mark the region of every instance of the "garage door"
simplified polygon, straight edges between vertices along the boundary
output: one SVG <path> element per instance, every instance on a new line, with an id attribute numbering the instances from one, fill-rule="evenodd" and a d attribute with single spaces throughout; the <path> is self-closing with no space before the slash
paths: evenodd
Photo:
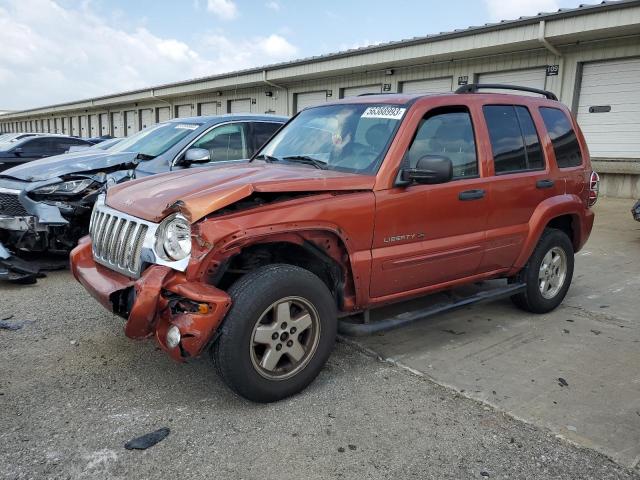
<path id="1" fill-rule="evenodd" d="M 189 105 L 178 105 L 176 108 L 176 116 L 179 118 L 188 117 L 192 116 L 192 107 L 189 103 Z"/>
<path id="2" fill-rule="evenodd" d="M 61 132 L 60 123 L 60 119 L 58 118 L 56 118 L 53 120 L 54 124 L 54 132 L 52 133 L 60 134 Z"/>
<path id="3" fill-rule="evenodd" d="M 88 118 L 85 114 L 80 117 L 80 136 L 83 137 L 88 137 L 89 135 Z"/>
<path id="4" fill-rule="evenodd" d="M 376 85 L 372 85 L 355 87 L 344 88 L 342 93 L 342 98 L 355 97 L 363 94 L 372 93 L 382 93 L 382 86 L 379 84 Z"/>
<path id="5" fill-rule="evenodd" d="M 143 129 L 148 127 L 154 124 L 153 117 L 153 110 L 151 109 L 141 109 L 140 112 L 140 118 L 141 128 Z"/>
<path id="6" fill-rule="evenodd" d="M 72 118 L 71 116 L 71 135 L 75 136 L 79 136 L 80 135 L 79 124 L 79 119 L 77 116 L 73 116 Z"/>
<path id="7" fill-rule="evenodd" d="M 229 113 L 251 113 L 251 99 L 242 99 L 240 100 L 233 100 L 229 101 Z"/>
<path id="8" fill-rule="evenodd" d="M 402 93 L 413 94 L 426 94 L 450 92 L 452 89 L 452 77 L 448 77 L 446 78 L 430 79 L 402 82 L 401 89 Z"/>
<path id="9" fill-rule="evenodd" d="M 157 109 L 158 113 L 158 122 L 164 122 L 170 119 L 170 107 L 160 107 Z"/>
<path id="10" fill-rule="evenodd" d="M 478 77 L 478 83 L 492 83 L 512 85 L 522 86 L 541 89 L 545 89 L 546 81 L 546 67 L 540 67 L 540 68 L 487 73 L 480 74 Z M 510 92 L 524 95 L 539 96 L 537 94 L 522 92 Z M 509 91 L 503 90 L 495 90 L 499 93 L 510 93 Z M 483 92 L 490 92 L 493 90 L 483 90 Z"/>
<path id="11" fill-rule="evenodd" d="M 322 91 L 302 93 L 296 93 L 296 113 L 308 107 L 318 105 L 327 102 L 327 94 L 326 90 L 322 90 Z"/>
<path id="12" fill-rule="evenodd" d="M 111 115 L 112 135 L 115 137 L 121 137 L 125 136 L 124 131 L 123 125 L 122 116 L 120 112 L 113 112 Z"/>
<path id="13" fill-rule="evenodd" d="M 90 135 L 91 137 L 95 137 L 100 135 L 99 128 L 98 115 L 90 115 L 89 117 Z"/>
<path id="14" fill-rule="evenodd" d="M 125 136 L 129 136 L 134 134 L 138 131 L 137 126 L 135 111 L 124 111 L 125 118 L 125 122 L 126 128 Z"/>
<path id="15" fill-rule="evenodd" d="M 100 130 L 101 135 L 108 135 L 109 133 L 109 129 L 108 114 L 106 113 L 99 114 Z"/>
<path id="16" fill-rule="evenodd" d="M 216 102 L 206 102 L 204 103 L 200 103 L 199 107 L 199 111 L 200 111 L 199 115 L 203 116 L 212 115 L 216 115 L 219 113 L 218 108 L 218 103 Z"/>
<path id="17" fill-rule="evenodd" d="M 640 59 L 623 59 L 604 62 L 584 64 L 578 107 L 577 118 L 585 136 L 592 158 L 640 159 L 640 92 L 637 85 L 637 80 L 640 75 Z"/>

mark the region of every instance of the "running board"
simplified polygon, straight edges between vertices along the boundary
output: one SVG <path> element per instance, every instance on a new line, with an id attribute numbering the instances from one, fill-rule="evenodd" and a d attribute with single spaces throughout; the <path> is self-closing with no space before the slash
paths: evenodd
<path id="1" fill-rule="evenodd" d="M 343 335 L 356 337 L 369 335 L 381 332 L 393 330 L 430 317 L 436 315 L 450 312 L 470 305 L 489 302 L 511 296 L 522 292 L 526 288 L 525 284 L 511 284 L 504 287 L 483 291 L 457 301 L 437 304 L 424 308 L 402 313 L 398 315 L 369 323 L 356 323 L 350 322 L 345 319 L 339 320 L 338 327 L 338 332 Z"/>

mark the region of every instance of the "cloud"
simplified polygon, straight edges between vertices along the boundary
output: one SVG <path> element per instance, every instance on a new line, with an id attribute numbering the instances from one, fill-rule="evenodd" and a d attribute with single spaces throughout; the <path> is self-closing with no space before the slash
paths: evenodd
<path id="1" fill-rule="evenodd" d="M 191 45 L 174 38 L 158 36 L 146 28 L 141 27 L 124 30 L 92 12 L 90 5 L 79 9 L 63 8 L 53 0 L 5 0 L 0 7 L 0 43 L 2 50 L 0 57 L 0 108 L 18 110 L 109 94 L 171 82 L 221 73 L 289 59 L 299 51 L 283 36 L 278 34 L 234 39 L 222 33 L 207 36 Z"/>
<path id="2" fill-rule="evenodd" d="M 549 12 L 558 10 L 560 8 L 557 0 L 511 0 L 507 1 L 501 0 L 483 0 L 492 20 L 493 21 L 517 19 L 521 16 L 533 16 L 540 12 Z"/>
<path id="3" fill-rule="evenodd" d="M 279 11 L 281 9 L 281 5 L 276 1 L 270 1 L 265 4 L 265 6 L 268 8 L 275 11 Z"/>
<path id="4" fill-rule="evenodd" d="M 238 10 L 236 4 L 231 0 L 207 0 L 207 10 L 217 16 L 223 20 L 232 20 L 238 16 Z"/>

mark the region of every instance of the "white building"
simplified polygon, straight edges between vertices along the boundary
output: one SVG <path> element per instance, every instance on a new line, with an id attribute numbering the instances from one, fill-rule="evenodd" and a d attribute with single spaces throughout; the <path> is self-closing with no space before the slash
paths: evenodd
<path id="1" fill-rule="evenodd" d="M 575 112 L 588 141 L 594 166 L 603 178 L 602 190 L 605 194 L 640 198 L 640 0 L 622 0 L 539 15 L 336 53 L 327 55 L 67 103 L 0 115 L 1 131 L 40 131 L 62 133 L 86 137 L 108 134 L 125 137 L 155 123 L 174 117 L 240 112 L 292 114 L 309 105 L 370 92 L 407 92 L 434 93 L 450 91 L 467 82 L 518 84 L 551 90 Z"/>

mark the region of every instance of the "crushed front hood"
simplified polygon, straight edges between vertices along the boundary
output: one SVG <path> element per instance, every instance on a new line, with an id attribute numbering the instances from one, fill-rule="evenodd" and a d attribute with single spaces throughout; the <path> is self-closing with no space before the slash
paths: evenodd
<path id="1" fill-rule="evenodd" d="M 194 222 L 210 213 L 249 196 L 254 192 L 308 192 L 366 190 L 373 189 L 375 177 L 327 170 L 321 170 L 303 166 L 256 162 L 232 166 L 189 169 L 150 177 L 125 183 L 111 187 L 108 192 L 106 202 L 112 208 L 149 221 L 157 222 L 165 217 L 179 205 L 181 211 L 189 216 Z"/>
<path id="2" fill-rule="evenodd" d="M 136 162 L 137 153 L 128 152 L 110 153 L 106 151 L 91 153 L 80 151 L 46 158 L 29 162 L 9 169 L 0 173 L 0 178 L 7 178 L 33 182 L 44 181 L 75 173 L 82 173 L 111 168 Z"/>

